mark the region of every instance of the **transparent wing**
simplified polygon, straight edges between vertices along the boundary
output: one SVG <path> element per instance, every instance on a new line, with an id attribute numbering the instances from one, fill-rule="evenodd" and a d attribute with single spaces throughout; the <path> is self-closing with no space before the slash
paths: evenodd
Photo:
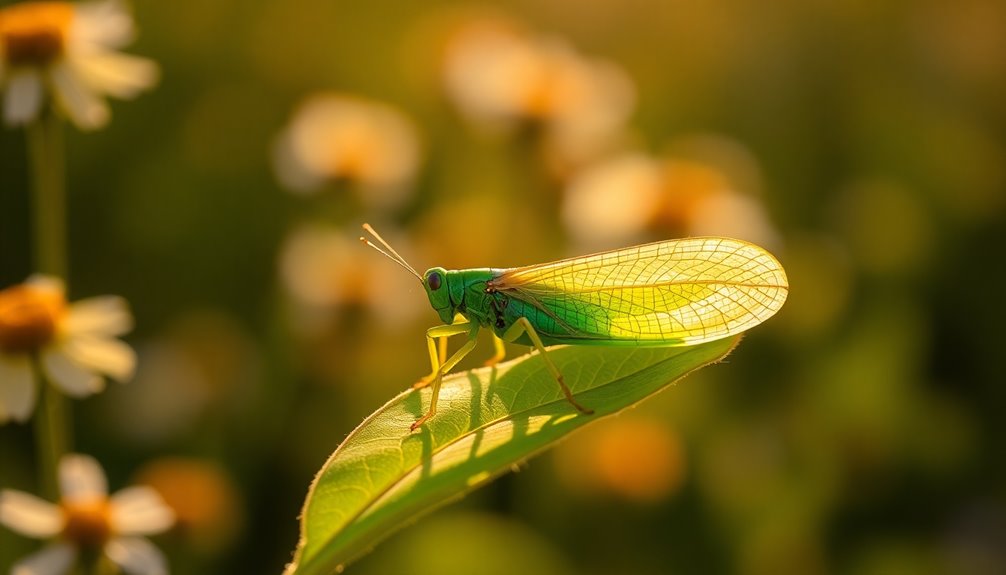
<path id="1" fill-rule="evenodd" d="M 665 241 L 621 249 L 539 265 L 505 270 L 491 282 L 491 287 L 533 305 L 552 318 L 568 338 L 690 344 L 722 338 L 748 329 L 768 319 L 781 308 L 788 294 L 788 282 L 783 268 L 771 254 L 754 244 L 729 238 L 707 237 Z"/>

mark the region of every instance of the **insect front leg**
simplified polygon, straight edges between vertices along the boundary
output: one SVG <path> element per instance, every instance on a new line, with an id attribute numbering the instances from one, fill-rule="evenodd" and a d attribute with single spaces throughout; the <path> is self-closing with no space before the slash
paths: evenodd
<path id="1" fill-rule="evenodd" d="M 448 337 L 468 332 L 472 324 L 467 322 L 445 325 L 438 326 L 428 329 L 426 335 L 432 371 L 426 376 L 422 378 L 411 387 L 418 389 L 427 386 L 434 380 L 437 375 L 439 367 L 443 363 L 446 356 L 446 342 Z M 440 349 L 438 350 L 435 341 L 438 337 L 440 341 Z"/>
<path id="2" fill-rule="evenodd" d="M 527 333 L 529 337 L 545 362 L 547 367 L 555 378 L 567 400 L 571 404 L 580 412 L 589 415 L 593 413 L 593 410 L 586 408 L 578 403 L 574 398 L 571 391 L 564 381 L 562 374 L 550 359 L 543 344 L 534 327 L 526 317 L 521 317 L 503 334 L 503 339 L 507 341 L 515 341 L 523 333 Z"/>
<path id="3" fill-rule="evenodd" d="M 477 335 L 480 328 L 477 323 L 467 323 L 462 326 L 469 329 L 467 341 L 458 351 L 436 369 L 432 380 L 431 401 L 429 411 L 417 421 L 411 425 L 410 430 L 414 430 L 427 421 L 435 414 L 438 398 L 443 376 L 467 355 L 475 346 L 477 342 Z M 438 335 L 428 336 L 432 359 L 434 352 L 432 338 Z M 438 328 L 432 328 L 428 333 Z M 439 326 L 441 327 L 456 327 L 452 326 Z"/>

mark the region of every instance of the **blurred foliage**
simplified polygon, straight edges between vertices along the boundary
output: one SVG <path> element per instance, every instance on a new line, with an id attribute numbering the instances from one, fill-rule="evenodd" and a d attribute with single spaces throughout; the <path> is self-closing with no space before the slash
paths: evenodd
<path id="1" fill-rule="evenodd" d="M 700 213 L 705 230 L 744 230 L 755 212 L 773 232 L 764 240 L 790 272 L 791 299 L 777 317 L 752 332 L 730 360 L 610 422 L 594 426 L 542 457 L 395 537 L 358 564 L 359 572 L 474 572 L 466 562 L 492 558 L 523 572 L 632 573 L 998 573 L 1006 569 L 1006 469 L 996 447 L 1006 439 L 1002 366 L 1006 217 L 1006 5 L 995 0 L 888 2 L 505 1 L 486 6 L 454 2 L 221 0 L 137 1 L 133 5 L 141 36 L 129 51 L 158 60 L 164 76 L 159 88 L 133 102 L 116 104 L 110 128 L 87 136 L 68 128 L 71 299 L 113 292 L 129 299 L 138 322 L 130 341 L 142 354 L 137 380 L 75 406 L 76 449 L 99 458 L 116 486 L 134 477 L 156 484 L 184 482 L 216 512 L 159 539 L 177 573 L 279 573 L 295 545 L 299 510 L 312 475 L 351 428 L 428 367 L 422 331 L 437 319 L 411 277 L 374 254 L 351 251 L 361 221 L 371 221 L 417 267 L 501 267 L 547 261 L 604 245 L 568 223 L 567 188 L 580 172 L 624 152 L 641 154 L 664 166 L 701 166 L 720 175 L 680 180 L 662 172 L 658 193 L 685 199 L 740 197 L 728 211 L 655 203 L 619 241 L 643 241 L 688 233 Z M 621 67 L 635 86 L 635 108 L 625 129 L 596 157 L 557 165 L 533 117 L 510 129 L 482 126 L 461 114 L 444 90 L 443 54 L 453 31 L 468 18 L 489 12 L 512 19 L 519 34 L 556 40 Z M 420 162 L 408 199 L 390 210 L 361 200 L 354 183 L 338 177 L 308 197 L 287 193 L 272 170 L 276 142 L 306 96 L 332 90 L 390 105 L 410 119 L 420 140 Z M 12 285 L 31 274 L 24 134 L 0 131 L 0 286 Z M 320 243 L 310 266 L 334 266 L 332 298 L 304 300 L 289 279 L 287 246 L 306 229 L 349 239 L 344 249 Z M 0 485 L 30 490 L 35 482 L 30 428 L 10 424 L 0 430 Z M 0 530 L 0 571 L 34 544 Z M 639 445 L 664 446 L 666 461 L 619 461 Z M 607 200 L 614 213 L 632 195 Z M 211 528 L 219 538 L 190 537 Z"/>

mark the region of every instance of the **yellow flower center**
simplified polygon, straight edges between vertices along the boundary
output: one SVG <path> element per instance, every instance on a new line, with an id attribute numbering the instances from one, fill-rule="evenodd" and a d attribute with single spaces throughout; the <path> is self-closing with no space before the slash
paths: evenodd
<path id="1" fill-rule="evenodd" d="M 712 167 L 700 163 L 683 160 L 671 160 L 665 166 L 663 182 L 665 192 L 660 210 L 662 223 L 671 227 L 676 233 L 688 234 L 688 230 L 703 203 L 714 197 L 727 192 L 731 189 L 731 185 L 724 175 Z"/>
<path id="2" fill-rule="evenodd" d="M 523 79 L 523 87 L 519 89 L 519 109 L 527 121 L 547 122 L 569 112 L 579 105 L 584 96 L 585 80 L 582 73 L 577 66 L 561 58 L 546 54 L 541 56 Z"/>
<path id="3" fill-rule="evenodd" d="M 372 171 L 372 167 L 377 159 L 377 150 L 379 146 L 376 140 L 378 136 L 375 132 L 373 126 L 369 125 L 364 118 L 359 118 L 343 127 L 340 133 L 332 135 L 334 141 L 328 162 L 329 175 L 336 180 L 346 179 L 351 182 L 355 182 L 365 178 Z"/>
<path id="4" fill-rule="evenodd" d="M 365 171 L 370 159 L 366 149 L 361 145 L 356 145 L 355 143 L 339 151 L 332 159 L 331 172 L 335 179 L 339 179 L 343 178 L 353 181 L 358 180 Z"/>
<path id="5" fill-rule="evenodd" d="M 71 502 L 63 502 L 63 509 L 66 521 L 62 534 L 63 538 L 83 548 L 101 548 L 108 540 L 112 533 L 109 501 L 105 498 L 97 498 L 90 500 Z"/>
<path id="6" fill-rule="evenodd" d="M 52 341 L 56 333 L 59 321 L 65 310 L 65 302 L 60 294 L 35 288 L 29 285 L 19 285 L 0 291 L 0 351 L 11 353 L 26 353 L 35 351 L 44 345 Z"/>
<path id="7" fill-rule="evenodd" d="M 49 65 L 64 53 L 65 40 L 68 34 L 73 16 L 73 7 L 70 3 L 54 2 L 17 4 L 0 10 L 0 52 L 10 67 L 24 66 L 39 67 Z"/>
<path id="8" fill-rule="evenodd" d="M 545 73 L 537 82 L 527 87 L 521 103 L 522 110 L 528 119 L 541 121 L 553 116 L 558 106 L 558 81 Z"/>

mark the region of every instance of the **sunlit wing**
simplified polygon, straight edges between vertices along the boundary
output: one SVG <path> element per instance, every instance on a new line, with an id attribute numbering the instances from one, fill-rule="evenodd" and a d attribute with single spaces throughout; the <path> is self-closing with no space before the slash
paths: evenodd
<path id="1" fill-rule="evenodd" d="M 505 270 L 491 283 L 493 288 L 535 306 L 554 319 L 570 339 L 660 342 L 691 344 L 718 339 L 744 331 L 768 319 L 782 307 L 788 292 L 787 278 L 779 262 L 765 250 L 751 243 L 727 238 L 705 237 L 673 240 L 637 246 L 545 264 Z"/>

